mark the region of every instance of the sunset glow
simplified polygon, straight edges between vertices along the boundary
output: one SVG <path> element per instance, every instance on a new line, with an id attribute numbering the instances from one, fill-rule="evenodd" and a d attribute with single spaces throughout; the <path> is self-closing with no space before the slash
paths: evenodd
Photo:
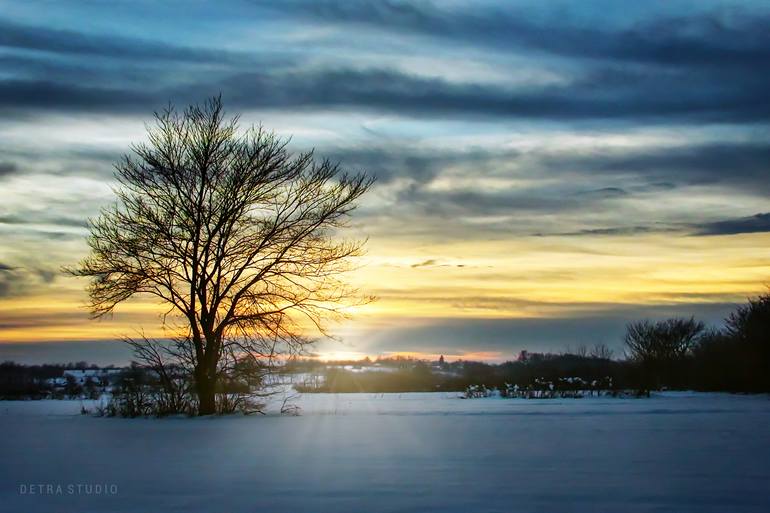
<path id="1" fill-rule="evenodd" d="M 185 20 L 187 30 L 157 29 L 166 16 L 143 17 L 143 6 L 126 12 L 118 25 L 105 3 L 76 9 L 53 3 L 44 10 L 22 2 L 5 8 L 0 22 L 5 67 L 1 82 L 0 167 L 0 349 L 21 344 L 111 341 L 139 332 L 163 338 L 162 307 L 146 299 L 123 304 L 112 318 L 95 321 L 88 316 L 84 281 L 66 277 L 60 270 L 86 256 L 86 221 L 113 200 L 112 162 L 145 137 L 145 122 L 170 100 L 181 106 L 221 91 L 226 106 L 247 126 L 257 122 L 291 140 L 293 151 L 315 148 L 316 154 L 377 177 L 377 184 L 363 200 L 345 237 L 368 238 L 367 253 L 348 280 L 376 302 L 349 310 L 352 318 L 333 327 L 341 341 L 321 341 L 316 354 L 325 359 L 401 354 L 500 360 L 526 349 L 559 350 L 568 345 L 602 343 L 617 347 L 625 323 L 637 318 L 692 314 L 716 324 L 734 304 L 766 290 L 770 273 L 770 218 L 768 200 L 766 78 L 753 73 L 764 61 L 732 58 L 723 63 L 698 59 L 696 48 L 716 46 L 754 29 L 747 14 L 768 14 L 760 3 L 716 10 L 710 2 L 656 6 L 611 4 L 601 9 L 602 27 L 574 6 L 525 2 L 502 9 L 483 2 L 414 6 L 411 14 L 384 9 L 376 16 L 359 4 L 318 7 L 300 1 L 280 10 L 259 1 L 244 12 L 208 12 L 203 4 L 160 7 Z M 767 37 L 759 34 L 725 51 L 750 54 Z M 678 60 L 658 49 L 679 46 Z M 661 42 L 658 24 L 671 28 Z M 696 88 L 708 101 L 687 95 Z M 546 42 L 540 25 L 549 26 Z M 636 49 L 644 41 L 650 52 Z"/>

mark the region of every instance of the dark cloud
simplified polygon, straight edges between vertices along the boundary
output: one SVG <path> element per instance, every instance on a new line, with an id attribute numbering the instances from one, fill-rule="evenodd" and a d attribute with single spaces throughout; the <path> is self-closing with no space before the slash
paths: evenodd
<path id="1" fill-rule="evenodd" d="M 653 182 L 639 185 L 635 185 L 630 188 L 633 192 L 645 193 L 666 191 L 674 189 L 678 186 L 671 182 Z"/>
<path id="2" fill-rule="evenodd" d="M 480 188 L 476 190 L 459 189 L 437 190 L 419 186 L 413 186 L 399 192 L 398 203 L 420 212 L 425 215 L 451 219 L 457 222 L 457 217 L 495 216 L 527 213 L 560 212 L 579 210 L 588 206 L 586 202 L 574 197 L 568 197 L 548 187 L 534 187 L 526 188 L 514 187 L 506 189 L 486 189 Z"/>
<path id="3" fill-rule="evenodd" d="M 538 233 L 537 236 L 631 236 L 650 233 L 676 233 L 674 232 L 684 233 L 684 228 L 680 226 L 676 227 L 668 225 L 658 224 L 652 225 L 617 226 L 601 228 L 585 229 L 570 232 L 554 233 Z"/>
<path id="4" fill-rule="evenodd" d="M 325 158 L 340 162 L 348 169 L 363 169 L 369 174 L 377 178 L 378 183 L 389 183 L 396 179 L 403 178 L 408 178 L 420 183 L 425 183 L 430 181 L 446 167 L 458 161 L 467 162 L 473 159 L 484 159 L 485 152 L 465 152 L 461 155 L 431 152 L 400 144 L 390 146 L 378 146 L 355 148 L 324 147 L 318 151 Z"/>
<path id="5" fill-rule="evenodd" d="M 630 304 L 622 305 L 587 305 L 587 312 L 562 316 L 556 315 L 540 318 L 486 319 L 427 319 L 407 327 L 395 323 L 364 338 L 369 344 L 353 349 L 372 352 L 399 351 L 415 351 L 454 354 L 460 351 L 484 351 L 501 353 L 503 358 L 513 358 L 520 350 L 539 351 L 563 351 L 569 346 L 583 345 L 591 346 L 596 343 L 604 343 L 614 349 L 619 356 L 623 352 L 622 339 L 627 322 L 646 318 L 655 319 L 694 315 L 712 325 L 719 325 L 735 306 L 731 303 L 694 301 L 688 304 L 670 303 L 651 305 Z"/>
<path id="6" fill-rule="evenodd" d="M 770 213 L 760 213 L 753 216 L 728 220 L 700 224 L 695 227 L 695 234 L 707 236 L 712 235 L 731 235 L 749 233 L 753 233 L 770 232 Z"/>
<path id="7" fill-rule="evenodd" d="M 574 121 L 595 119 L 660 122 L 665 120 L 764 121 L 770 119 L 770 103 L 766 102 L 770 78 L 763 75 L 748 81 L 730 81 L 718 82 L 689 75 L 659 76 L 619 69 L 588 73 L 565 85 L 519 89 L 473 82 L 456 83 L 436 78 L 424 78 L 393 70 L 373 69 L 316 69 L 291 72 L 281 70 L 232 74 L 213 80 L 205 78 L 211 74 L 202 75 L 191 85 L 171 85 L 151 90 L 144 86 L 124 87 L 112 79 L 103 82 L 112 86 L 60 82 L 42 77 L 35 79 L 7 79 L 0 82 L 0 107 L 17 110 L 21 108 L 98 111 L 148 111 L 164 104 L 170 99 L 179 104 L 194 102 L 221 91 L 230 106 L 238 108 L 262 108 L 295 110 L 336 108 L 392 112 L 407 116 L 561 120 Z M 162 76 L 156 81 L 163 84 Z"/>
<path id="8" fill-rule="evenodd" d="M 762 143 L 713 143 L 711 144 L 695 144 L 664 148 L 652 148 L 643 150 L 620 152 L 595 153 L 590 156 L 577 156 L 562 158 L 556 156 L 551 164 L 555 167 L 566 163 L 572 168 L 581 168 L 589 171 L 622 174 L 632 173 L 645 176 L 654 180 L 665 180 L 662 185 L 656 182 L 650 185 L 670 188 L 674 182 L 693 184 L 714 183 L 725 183 L 752 188 L 760 187 L 764 190 L 768 189 L 767 177 L 770 170 L 770 144 Z"/>
<path id="9" fill-rule="evenodd" d="M 722 121 L 768 121 L 770 111 L 765 108 L 770 79 L 760 64 L 770 59 L 770 34 L 766 29 L 768 16 L 735 10 L 696 12 L 686 16 L 660 15 L 649 21 L 620 24 L 607 20 L 603 23 L 577 25 L 561 12 L 546 12 L 544 16 L 536 16 L 529 10 L 474 5 L 463 8 L 438 7 L 430 3 L 381 2 L 374 6 L 367 2 L 300 1 L 280 6 L 291 15 L 310 18 L 324 24 L 361 26 L 365 30 L 394 31 L 440 39 L 436 44 L 461 46 L 478 45 L 491 48 L 495 57 L 549 54 L 577 61 L 572 67 L 558 62 L 551 63 L 556 69 L 571 70 L 574 79 L 564 87 L 540 87 L 533 90 L 508 90 L 491 88 L 478 84 L 447 84 L 436 81 L 427 83 L 411 77 L 372 75 L 374 82 L 388 84 L 390 88 L 375 87 L 368 81 L 359 82 L 372 92 L 367 102 L 370 106 L 389 109 L 403 104 L 403 110 L 434 115 L 470 115 L 574 120 L 585 119 L 671 118 Z M 357 94 L 342 87 L 339 94 L 354 100 Z M 324 78 L 339 83 L 342 76 Z"/>
<path id="10" fill-rule="evenodd" d="M 131 362 L 132 356 L 131 348 L 120 340 L 92 340 L 90 341 L 64 341 L 22 342 L 18 343 L 6 342 L 0 344 L 0 361 L 14 361 L 27 364 L 57 363 L 85 361 L 99 365 L 127 365 Z M 2 329 L 2 321 L 0 321 L 0 329 Z"/>
<path id="11" fill-rule="evenodd" d="M 770 76 L 751 76 L 740 82 L 718 82 L 709 77 L 698 77 L 683 74 L 656 75 L 625 69 L 616 68 L 589 72 L 564 85 L 513 89 L 502 86 L 470 82 L 455 83 L 435 78 L 424 78 L 392 70 L 372 69 L 317 70 L 275 75 L 251 73 L 227 78 L 216 86 L 239 105 L 258 107 L 321 107 L 357 108 L 395 112 L 410 116 L 505 118 L 524 118 L 564 120 L 617 119 L 653 120 L 676 119 L 735 121 L 770 120 L 770 107 L 765 101 L 770 83 Z"/>
<path id="12" fill-rule="evenodd" d="M 445 268 L 449 267 L 456 268 L 468 268 L 469 266 L 465 264 L 454 264 L 444 263 L 438 260 L 434 259 L 428 259 L 423 261 L 412 264 L 408 267 L 415 269 L 422 268 Z"/>
<path id="13" fill-rule="evenodd" d="M 151 95 L 144 91 L 134 91 L 123 89 L 114 89 L 83 84 L 67 84 L 49 80 L 1 80 L 0 85 L 0 107 L 15 110 L 27 108 L 76 111 L 94 111 L 105 110 L 116 112 L 138 109 L 149 111 L 155 106 L 159 105 L 159 97 L 154 103 L 151 99 Z"/>
<path id="14" fill-rule="evenodd" d="M 14 174 L 18 172 L 18 166 L 12 162 L 0 161 L 0 178 Z"/>
<path id="15" fill-rule="evenodd" d="M 43 314 L 41 312 L 27 309 L 22 309 L 11 312 L 3 312 L 0 316 L 0 331 L 21 329 L 26 328 L 52 327 L 56 326 L 63 327 L 70 327 L 79 325 L 84 320 L 88 318 L 88 314 L 82 311 L 54 312 L 48 311 Z"/>
<path id="16" fill-rule="evenodd" d="M 437 265 L 437 261 L 433 259 L 429 259 L 424 261 L 417 263 L 411 265 L 412 268 L 429 267 Z"/>
<path id="17" fill-rule="evenodd" d="M 611 21 L 599 24 L 579 24 L 561 12 L 534 12 L 510 5 L 485 6 L 475 3 L 466 7 L 440 7 L 431 3 L 380 2 L 373 6 L 370 2 L 330 0 L 318 1 L 301 0 L 288 3 L 293 15 L 311 18 L 327 24 L 353 24 L 376 30 L 393 31 L 442 39 L 444 44 L 463 46 L 473 45 L 508 51 L 516 47 L 560 56 L 662 65 L 702 67 L 721 70 L 753 65 L 770 59 L 770 35 L 767 30 L 768 17 L 739 10 L 724 9 L 683 16 L 662 15 L 651 21 L 613 26 Z M 281 3 L 281 10 L 288 6 Z"/>
<path id="18" fill-rule="evenodd" d="M 42 266 L 33 266 L 29 268 L 18 266 L 14 266 L 0 262 L 0 299 L 11 297 L 23 296 L 40 284 L 47 285 L 53 283 L 58 273 L 58 272 L 48 267 Z M 0 329 L 3 329 L 3 318 L 0 314 Z"/>
<path id="19" fill-rule="evenodd" d="M 25 279 L 25 275 L 23 273 L 17 272 L 17 269 L 0 263 L 0 299 L 16 296 L 19 292 Z"/>
<path id="20" fill-rule="evenodd" d="M 106 57 L 116 59 L 151 61 L 184 61 L 198 63 L 213 63 L 217 64 L 232 63 L 255 63 L 253 57 L 247 54 L 207 48 L 194 48 L 174 45 L 156 41 L 112 35 L 92 34 L 72 30 L 52 29 L 46 27 L 23 25 L 4 19 L 0 19 L 0 47 L 48 52 L 58 54 L 69 54 Z"/>
<path id="21" fill-rule="evenodd" d="M 623 189 L 618 187 L 605 187 L 599 189 L 584 191 L 577 192 L 576 195 L 588 198 L 608 199 L 625 197 L 629 195 L 629 193 Z"/>
<path id="22" fill-rule="evenodd" d="M 763 122 L 770 120 L 770 75 L 762 66 L 770 57 L 770 41 L 766 16 L 735 11 L 701 12 L 684 17 L 658 16 L 653 21 L 578 25 L 547 11 L 539 16 L 500 7 L 439 8 L 428 3 L 296 2 L 280 6 L 272 15 L 315 20 L 323 24 L 353 24 L 367 30 L 396 31 L 442 39 L 438 44 L 479 45 L 492 48 L 492 57 L 556 55 L 563 60 L 545 63 L 559 69 L 565 84 L 518 87 L 486 83 L 470 75 L 463 80 L 428 78 L 376 65 L 371 56 L 357 65 L 343 62 L 307 65 L 313 54 L 304 45 L 297 46 L 308 54 L 275 50 L 239 52 L 210 47 L 194 47 L 116 34 L 95 34 L 84 31 L 24 25 L 0 18 L 0 45 L 6 49 L 0 59 L 8 70 L 0 84 L 0 107 L 18 113 L 29 109 L 147 113 L 171 100 L 184 105 L 222 91 L 232 108 L 309 109 L 352 109 L 391 112 L 413 117 L 560 120 L 565 121 L 618 120 L 630 123 L 655 123 L 676 121 Z M 504 72 L 506 63 L 495 62 Z M 367 48 L 362 46 L 360 55 L 366 56 Z M 563 57 L 574 61 L 564 66 Z"/>
<path id="23" fill-rule="evenodd" d="M 770 191 L 767 179 L 770 146 L 762 143 L 721 143 L 674 146 L 653 146 L 632 150 L 598 146 L 588 149 L 551 149 L 547 147 L 524 151 L 491 148 L 486 150 L 462 151 L 444 149 L 431 161 L 430 150 L 394 143 L 392 148 L 384 146 L 369 154 L 363 150 L 332 150 L 345 166 L 352 161 L 371 173 L 370 162 L 376 174 L 385 168 L 385 184 L 401 179 L 401 186 L 394 190 L 394 201 L 400 208 L 364 206 L 359 213 L 381 235 L 417 237 L 509 237 L 513 235 L 560 236 L 631 236 L 650 233 L 691 234 L 699 230 L 691 219 L 708 214 L 695 212 L 688 219 L 676 220 L 682 209 L 677 200 L 690 187 L 708 187 L 716 193 L 739 196 L 728 201 L 734 205 L 741 201 L 739 195 L 762 196 Z M 482 181 L 475 187 L 463 181 L 451 187 L 454 176 L 500 179 L 494 186 L 485 186 Z M 446 176 L 446 186 L 434 187 L 433 179 Z M 652 202 L 662 201 L 658 209 L 645 208 Z M 405 163 L 411 160 L 420 161 L 420 166 L 411 167 Z M 388 231 L 387 225 L 398 218 L 397 227 Z M 420 219 L 419 223 L 401 221 L 406 219 Z"/>
<path id="24" fill-rule="evenodd" d="M 0 311 L 0 332 L 8 330 L 44 328 L 52 328 L 56 327 L 69 328 L 78 326 L 82 327 L 89 319 L 89 312 L 83 308 L 78 308 L 60 311 L 52 310 L 41 311 L 35 308 L 21 308 L 10 311 Z M 139 324 L 146 320 L 146 314 L 138 312 L 122 312 L 118 315 L 122 322 Z"/>
<path id="25" fill-rule="evenodd" d="M 85 228 L 88 226 L 86 218 L 78 218 L 66 216 L 59 216 L 46 212 L 29 212 L 27 213 L 19 213 L 11 215 L 0 216 L 0 224 L 15 225 L 44 224 L 48 224 L 66 227 Z"/>
<path id="26" fill-rule="evenodd" d="M 770 190 L 770 182 L 766 179 L 770 171 L 770 144 L 761 142 L 711 143 L 688 144 L 684 140 L 680 146 L 653 146 L 637 149 L 619 149 L 597 146 L 587 151 L 582 150 L 538 149 L 523 152 L 515 150 L 478 149 L 473 151 L 456 151 L 445 149 L 438 153 L 397 144 L 370 150 L 355 150 L 333 149 L 330 154 L 345 165 L 349 163 L 367 170 L 384 170 L 377 178 L 387 182 L 397 178 L 414 178 L 419 182 L 428 182 L 449 166 L 466 169 L 476 175 L 499 176 L 535 176 L 545 178 L 565 178 L 562 189 L 572 183 L 570 195 L 583 200 L 599 200 L 665 192 L 686 185 L 723 185 L 752 192 Z M 608 185 L 589 189 L 580 187 L 587 181 L 600 185 L 609 181 L 623 183 L 623 187 Z"/>
<path id="27" fill-rule="evenodd" d="M 770 213 L 760 213 L 753 216 L 733 219 L 695 224 L 689 223 L 655 223 L 647 225 L 617 226 L 602 228 L 584 229 L 570 232 L 552 233 L 537 233 L 536 236 L 630 236 L 649 233 L 676 233 L 684 235 L 706 236 L 725 235 L 732 235 L 770 232 Z"/>
<path id="28" fill-rule="evenodd" d="M 46 284 L 52 284 L 56 278 L 60 273 L 50 268 L 37 268 L 33 271 L 41 281 Z"/>
<path id="29" fill-rule="evenodd" d="M 706 217 L 708 212 L 693 212 L 689 219 L 676 220 L 682 209 L 677 200 L 690 187 L 707 187 L 718 194 L 764 196 L 770 189 L 767 179 L 770 146 L 762 143 L 721 143 L 680 146 L 655 146 L 631 150 L 600 146 L 585 150 L 536 149 L 525 151 L 488 149 L 469 152 L 442 150 L 434 162 L 416 172 L 404 164 L 413 153 L 423 159 L 427 150 L 400 146 L 378 150 L 370 160 L 375 163 L 379 155 L 396 154 L 399 160 L 388 168 L 386 183 L 398 179 L 406 180 L 395 192 L 395 202 L 400 206 L 397 211 L 365 208 L 359 213 L 366 218 L 384 216 L 388 219 L 420 219 L 420 223 L 398 223 L 399 228 L 389 235 L 417 237 L 502 237 L 515 235 L 558 236 L 631 236 L 652 233 L 693 234 L 709 230 L 739 229 L 733 223 L 701 227 L 693 224 L 692 218 Z M 493 187 L 460 183 L 455 187 L 433 187 L 433 178 L 446 175 L 448 185 L 454 176 L 464 176 L 463 171 L 469 176 L 502 180 Z M 740 223 L 740 229 L 761 230 L 761 220 L 749 219 Z M 483 223 L 466 224 L 469 218 L 491 218 Z M 662 201 L 659 209 L 644 208 L 652 201 Z M 344 165 L 348 162 L 344 150 L 336 150 Z M 517 180 L 538 177 L 529 185 L 523 185 Z M 741 201 L 739 197 L 728 200 L 733 206 Z M 512 180 L 510 186 L 503 185 L 507 179 Z"/>

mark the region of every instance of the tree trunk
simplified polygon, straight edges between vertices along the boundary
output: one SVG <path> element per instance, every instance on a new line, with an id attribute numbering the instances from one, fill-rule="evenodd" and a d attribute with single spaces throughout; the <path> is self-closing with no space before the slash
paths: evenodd
<path id="1" fill-rule="evenodd" d="M 216 413 L 215 395 L 216 387 L 216 383 L 214 379 L 210 378 L 205 371 L 196 372 L 196 391 L 199 403 L 198 415 L 211 415 Z"/>

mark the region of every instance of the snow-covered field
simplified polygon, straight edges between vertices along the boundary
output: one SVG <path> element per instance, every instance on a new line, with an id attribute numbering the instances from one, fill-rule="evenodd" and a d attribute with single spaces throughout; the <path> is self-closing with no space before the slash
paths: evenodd
<path id="1" fill-rule="evenodd" d="M 300 417 L 274 415 L 229 418 L 115 419 L 80 416 L 80 401 L 0 402 L 0 512 L 266 512 L 483 512 L 731 512 L 770 512 L 770 399 L 766 396 L 670 393 L 648 399 L 508 400 L 498 398 L 461 400 L 454 394 L 307 394 L 295 402 L 303 409 Z"/>

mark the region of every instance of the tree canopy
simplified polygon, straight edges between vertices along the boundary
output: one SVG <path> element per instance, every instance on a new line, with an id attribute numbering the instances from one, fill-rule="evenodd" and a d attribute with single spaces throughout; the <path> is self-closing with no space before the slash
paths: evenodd
<path id="1" fill-rule="evenodd" d="M 147 143 L 136 144 L 116 165 L 117 202 L 90 222 L 90 253 L 72 273 L 91 278 L 88 290 L 92 315 L 99 317 L 112 312 L 119 304 L 136 295 L 153 295 L 167 306 L 167 315 L 181 321 L 174 326 L 182 330 L 173 354 L 193 367 L 202 413 L 212 413 L 214 387 L 220 375 L 242 357 L 269 359 L 282 354 L 298 353 L 310 340 L 305 334 L 308 325 L 325 334 L 325 318 L 342 315 L 342 308 L 358 296 L 340 277 L 351 267 L 351 258 L 361 254 L 362 240 L 337 240 L 337 232 L 346 226 L 359 198 L 369 189 L 373 181 L 363 173 L 349 174 L 328 160 L 317 161 L 311 151 L 294 155 L 287 150 L 287 141 L 258 126 L 240 132 L 237 117 L 226 119 L 220 97 L 178 112 L 173 106 L 155 114 L 155 123 L 148 128 Z"/>

